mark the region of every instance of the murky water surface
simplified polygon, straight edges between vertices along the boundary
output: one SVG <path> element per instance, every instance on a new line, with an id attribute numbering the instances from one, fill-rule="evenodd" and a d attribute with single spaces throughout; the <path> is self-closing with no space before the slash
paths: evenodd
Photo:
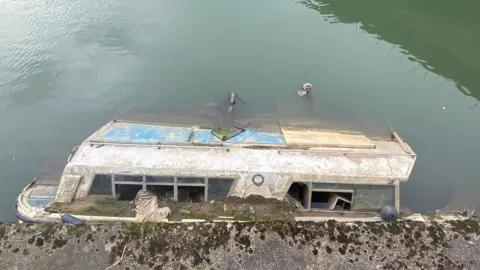
<path id="1" fill-rule="evenodd" d="M 196 1 L 97 1 L 66 0 L 46 1 L 33 0 L 29 1 L 0 1 L 0 184 L 0 220 L 13 220 L 12 207 L 17 194 L 39 173 L 62 167 L 71 148 L 106 122 L 127 110 L 153 108 L 184 108 L 194 110 L 196 105 L 216 99 L 227 91 L 235 91 L 258 112 L 282 115 L 297 114 L 306 110 L 310 115 L 385 131 L 389 123 L 408 141 L 418 154 L 418 162 L 410 181 L 402 186 L 402 205 L 412 210 L 423 211 L 446 207 L 473 207 L 480 202 L 479 160 L 480 108 L 480 59 L 479 2 L 472 0 L 462 1 L 369 0 L 361 1 L 334 0 Z M 313 83 L 314 99 L 309 103 L 297 96 L 296 89 L 306 82 Z"/>

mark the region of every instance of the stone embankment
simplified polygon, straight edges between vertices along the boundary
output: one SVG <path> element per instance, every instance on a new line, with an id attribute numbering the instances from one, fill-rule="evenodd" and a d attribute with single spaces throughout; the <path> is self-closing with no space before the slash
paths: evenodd
<path id="1" fill-rule="evenodd" d="M 399 269 L 480 269 L 480 224 L 478 220 L 431 223 L 405 221 L 382 223 L 293 222 L 221 223 L 139 224 L 141 223 L 91 225 L 81 226 L 40 224 L 36 225 L 7 223 L 0 224 L 0 269 L 196 269 Z"/>

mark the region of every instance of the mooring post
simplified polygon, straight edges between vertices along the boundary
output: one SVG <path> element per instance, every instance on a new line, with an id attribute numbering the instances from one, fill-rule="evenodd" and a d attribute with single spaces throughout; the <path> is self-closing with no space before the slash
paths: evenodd
<path id="1" fill-rule="evenodd" d="M 397 212 L 399 213 L 400 211 L 400 183 L 397 179 L 394 184 L 395 188 L 394 187 L 395 192 L 394 196 L 395 202 L 394 201 L 395 205 L 394 206 Z"/>

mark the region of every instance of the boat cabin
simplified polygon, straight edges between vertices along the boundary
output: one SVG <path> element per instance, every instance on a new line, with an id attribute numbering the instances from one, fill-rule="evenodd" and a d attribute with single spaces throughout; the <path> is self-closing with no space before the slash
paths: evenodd
<path id="1" fill-rule="evenodd" d="M 139 190 L 149 190 L 161 198 L 182 202 L 201 202 L 213 200 L 217 197 L 234 196 L 244 198 L 253 195 L 296 202 L 302 210 L 378 211 L 382 206 L 390 205 L 399 210 L 399 184 L 408 180 L 416 158 L 410 147 L 395 133 L 388 139 L 371 139 L 357 132 L 314 129 L 299 129 L 278 125 L 278 131 L 265 131 L 260 128 L 243 128 L 241 132 L 226 140 L 218 139 L 210 129 L 192 126 L 188 127 L 118 121 L 112 121 L 93 134 L 72 153 L 63 173 L 55 198 L 55 202 L 68 202 L 91 195 L 110 195 L 119 200 L 133 200 Z"/>

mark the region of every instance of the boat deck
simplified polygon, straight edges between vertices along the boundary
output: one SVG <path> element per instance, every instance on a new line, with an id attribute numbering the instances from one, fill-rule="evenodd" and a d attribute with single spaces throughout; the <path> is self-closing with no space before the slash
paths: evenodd
<path id="1" fill-rule="evenodd" d="M 44 207 L 54 200 L 55 196 L 57 192 L 61 177 L 62 177 L 63 169 L 59 169 L 50 172 L 41 174 L 37 176 L 34 182 L 30 187 L 26 189 L 25 193 L 27 197 L 26 198 L 27 203 L 32 207 L 37 208 L 42 208 Z"/>
<path id="2" fill-rule="evenodd" d="M 214 145 L 222 142 L 222 141 L 211 134 L 211 129 L 207 129 L 188 127 L 180 127 L 161 125 L 156 125 L 121 122 L 113 122 L 88 139 L 97 142 L 153 144 L 210 144 Z M 225 144 L 232 143 L 243 143 L 270 144 L 285 144 L 285 139 L 282 134 L 274 133 L 268 133 L 257 130 L 259 129 L 246 128 L 243 132 L 223 142 Z"/>
<path id="3" fill-rule="evenodd" d="M 42 208 L 49 204 L 51 202 L 52 202 L 56 194 L 58 189 L 58 185 L 37 185 L 33 186 L 31 191 L 26 200 L 31 207 Z"/>
<path id="4" fill-rule="evenodd" d="M 281 124 L 260 126 L 259 127 L 251 126 L 247 127 L 243 131 L 229 139 L 223 141 L 213 135 L 211 129 L 194 126 L 182 126 L 116 121 L 112 121 L 100 129 L 85 141 L 92 143 L 136 144 L 165 145 L 194 145 L 227 146 L 238 144 L 258 145 L 274 147 L 330 148 L 359 149 L 375 149 L 383 142 L 393 142 L 388 140 L 377 140 L 373 141 L 362 134 L 357 132 L 310 128 L 297 128 L 290 126 L 282 126 Z"/>

